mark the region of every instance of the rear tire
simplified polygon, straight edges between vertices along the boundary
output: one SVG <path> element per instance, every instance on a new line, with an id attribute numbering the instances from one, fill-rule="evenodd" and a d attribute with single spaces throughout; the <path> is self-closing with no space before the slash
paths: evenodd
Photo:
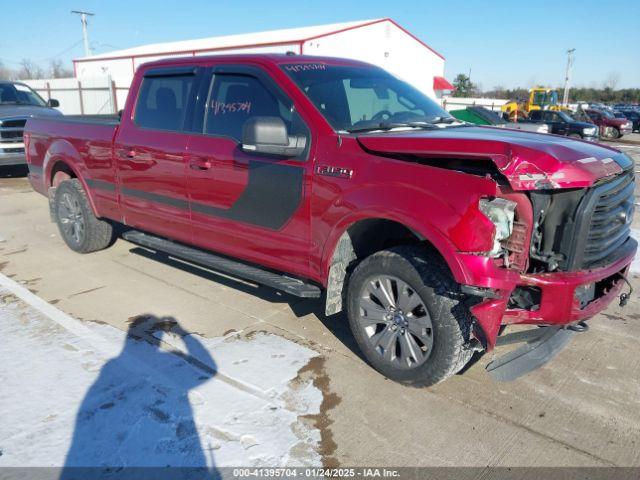
<path id="1" fill-rule="evenodd" d="M 395 381 L 416 387 L 433 385 L 453 375 L 462 369 L 472 356 L 474 350 L 468 347 L 472 317 L 467 307 L 460 301 L 459 288 L 441 259 L 436 255 L 426 253 L 424 249 L 403 246 L 377 252 L 364 260 L 357 266 L 350 278 L 347 296 L 349 323 L 356 342 L 369 363 L 382 374 Z"/>
<path id="2" fill-rule="evenodd" d="M 99 219 L 95 216 L 82 185 L 78 179 L 69 179 L 59 184 L 55 191 L 54 204 L 54 215 L 61 235 L 68 247 L 79 253 L 88 253 L 104 249 L 112 243 L 114 236 L 114 230 L 112 224 L 107 221 Z"/>

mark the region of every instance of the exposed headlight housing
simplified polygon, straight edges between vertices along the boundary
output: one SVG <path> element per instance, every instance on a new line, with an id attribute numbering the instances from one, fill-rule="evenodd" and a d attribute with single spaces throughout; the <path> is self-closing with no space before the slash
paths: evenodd
<path id="1" fill-rule="evenodd" d="M 597 132 L 597 127 L 586 127 L 584 128 L 583 129 L 583 134 L 591 136 L 596 134 Z"/>
<path id="2" fill-rule="evenodd" d="M 493 248 L 486 254 L 493 257 L 498 257 L 503 253 L 504 249 L 501 242 L 509 238 L 513 231 L 516 203 L 502 198 L 496 198 L 492 199 L 480 199 L 479 204 L 479 210 L 495 225 L 495 233 L 493 241 Z"/>

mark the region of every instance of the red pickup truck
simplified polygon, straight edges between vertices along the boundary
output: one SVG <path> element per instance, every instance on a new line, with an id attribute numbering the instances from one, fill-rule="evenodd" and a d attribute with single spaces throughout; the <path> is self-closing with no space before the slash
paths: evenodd
<path id="1" fill-rule="evenodd" d="M 591 121 L 600 128 L 600 134 L 602 137 L 616 139 L 620 138 L 626 134 L 631 134 L 633 130 L 633 123 L 625 118 L 616 118 L 611 112 L 607 110 L 585 109 L 584 111 Z"/>
<path id="2" fill-rule="evenodd" d="M 634 194 L 633 161 L 613 148 L 556 136 L 473 126 L 456 120 L 417 89 L 372 65 L 344 59 L 283 55 L 171 58 L 139 67 L 120 119 L 32 118 L 26 124 L 25 137 L 31 185 L 49 199 L 52 214 L 68 247 L 82 254 L 109 247 L 118 231 L 126 239 L 148 248 L 302 297 L 325 297 L 327 316 L 345 310 L 356 341 L 370 364 L 389 378 L 411 385 L 431 385 L 459 371 L 475 352 L 488 351 L 504 343 L 525 342 L 519 349 L 491 362 L 487 367 L 496 379 L 513 379 L 542 364 L 565 345 L 571 335 L 588 328 L 585 322 L 619 296 L 622 304 L 629 294 L 621 293 L 637 244 L 630 236 Z M 504 334 L 501 325 L 526 324 L 542 327 Z"/>

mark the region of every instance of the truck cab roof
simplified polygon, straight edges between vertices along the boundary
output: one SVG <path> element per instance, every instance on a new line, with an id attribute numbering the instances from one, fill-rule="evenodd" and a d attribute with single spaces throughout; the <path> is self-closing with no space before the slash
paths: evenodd
<path id="1" fill-rule="evenodd" d="M 182 64 L 190 65 L 194 64 L 207 65 L 215 63 L 251 63 L 270 64 L 276 66 L 284 64 L 299 63 L 320 63 L 338 65 L 361 66 L 370 66 L 371 64 L 365 62 L 349 59 L 324 56 L 301 55 L 295 54 L 241 54 L 219 55 L 193 56 L 180 57 L 163 59 L 145 63 L 140 67 L 158 67 Z"/>

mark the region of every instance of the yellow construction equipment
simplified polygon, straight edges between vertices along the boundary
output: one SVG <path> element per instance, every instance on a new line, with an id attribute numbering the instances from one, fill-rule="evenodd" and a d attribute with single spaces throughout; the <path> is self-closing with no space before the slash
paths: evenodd
<path id="1" fill-rule="evenodd" d="M 510 119 L 516 121 L 518 117 L 526 117 L 529 112 L 533 110 L 569 110 L 565 107 L 558 104 L 558 93 L 556 90 L 542 87 L 534 87 L 529 90 L 529 98 L 524 102 L 520 102 L 516 100 L 509 101 L 501 107 L 502 111 L 508 114 Z"/>

